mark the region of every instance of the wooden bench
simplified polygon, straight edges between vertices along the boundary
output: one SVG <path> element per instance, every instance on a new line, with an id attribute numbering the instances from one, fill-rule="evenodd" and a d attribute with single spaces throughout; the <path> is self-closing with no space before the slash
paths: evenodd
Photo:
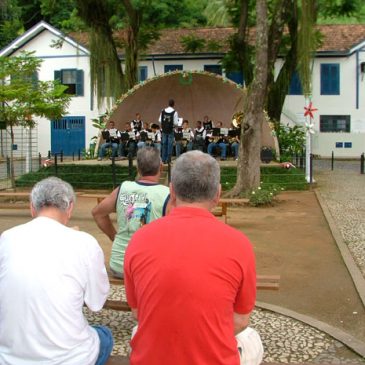
<path id="1" fill-rule="evenodd" d="M 0 191 L 0 198 L 9 198 L 7 199 L 12 201 L 10 202 L 5 202 L 1 201 L 0 204 L 0 209 L 22 209 L 29 208 L 29 200 L 30 192 L 20 192 L 4 191 Z M 14 201 L 24 201 L 24 204 L 14 204 Z"/>
<path id="2" fill-rule="evenodd" d="M 238 205 L 243 205 L 248 203 L 250 199 L 246 198 L 221 198 L 218 203 L 218 207 L 221 207 L 221 210 L 217 211 L 212 212 L 216 216 L 224 216 L 224 220 L 226 224 L 228 219 L 227 214 L 228 208 L 229 206 Z"/>
<path id="3" fill-rule="evenodd" d="M 257 290 L 278 290 L 279 288 L 280 275 L 257 275 L 256 286 Z M 118 300 L 107 300 L 104 305 L 104 308 L 122 311 L 130 311 L 130 307 L 126 301 Z M 109 276 L 109 281 L 111 285 L 124 285 L 124 280 Z"/>
<path id="4" fill-rule="evenodd" d="M 247 204 L 250 200 L 247 198 L 221 198 L 219 201 L 218 206 L 219 210 L 214 210 L 213 213 L 216 216 L 223 216 L 226 224 L 228 219 L 227 215 L 228 207 L 230 206 Z M 98 193 L 80 193 L 79 196 L 81 197 L 95 199 L 97 200 L 97 203 L 99 203 L 110 194 L 101 193 L 97 194 Z"/>

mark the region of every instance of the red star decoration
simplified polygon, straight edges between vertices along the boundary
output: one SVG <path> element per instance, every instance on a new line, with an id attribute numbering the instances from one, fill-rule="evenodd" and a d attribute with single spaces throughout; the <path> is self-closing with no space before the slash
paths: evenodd
<path id="1" fill-rule="evenodd" d="M 303 108 L 305 109 L 304 116 L 306 116 L 304 117 L 309 116 L 311 120 L 312 119 L 314 118 L 313 113 L 314 112 L 318 110 L 319 109 L 317 109 L 312 106 L 312 102 L 310 102 L 308 106 Z"/>

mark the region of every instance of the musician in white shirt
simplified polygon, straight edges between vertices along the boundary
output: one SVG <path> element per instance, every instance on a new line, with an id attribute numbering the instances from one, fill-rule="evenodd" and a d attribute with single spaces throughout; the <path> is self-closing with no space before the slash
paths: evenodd
<path id="1" fill-rule="evenodd" d="M 186 146 L 186 151 L 191 151 L 193 147 L 194 132 L 190 127 L 189 129 L 189 124 L 188 120 L 184 120 L 182 126 L 182 131 L 178 132 L 181 136 L 182 138 L 178 140 L 176 140 L 175 144 L 176 154 L 176 158 L 177 156 L 178 158 Z"/>

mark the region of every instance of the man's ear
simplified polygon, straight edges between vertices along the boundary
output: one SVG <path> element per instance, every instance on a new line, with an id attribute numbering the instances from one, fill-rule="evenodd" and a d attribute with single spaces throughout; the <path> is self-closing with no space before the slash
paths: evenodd
<path id="1" fill-rule="evenodd" d="M 67 214 L 68 221 L 71 217 L 74 206 L 74 203 L 73 200 L 70 204 L 70 205 L 66 212 Z"/>
<path id="2" fill-rule="evenodd" d="M 34 218 L 37 216 L 37 213 L 31 201 L 30 203 L 30 207 L 31 217 Z"/>
<path id="3" fill-rule="evenodd" d="M 216 196 L 214 197 L 213 201 L 216 207 L 217 204 L 218 205 L 220 197 L 221 197 L 221 184 L 219 184 L 219 185 Z"/>

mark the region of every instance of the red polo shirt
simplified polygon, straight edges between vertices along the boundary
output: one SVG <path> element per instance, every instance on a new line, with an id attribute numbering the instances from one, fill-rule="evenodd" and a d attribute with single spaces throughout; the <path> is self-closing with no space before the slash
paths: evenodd
<path id="1" fill-rule="evenodd" d="M 233 313 L 247 314 L 254 308 L 256 292 L 256 278 L 254 254 L 248 239 L 239 231 L 232 228 L 217 219 L 208 211 L 201 208 L 177 207 L 170 214 L 143 227 L 134 234 L 127 249 L 125 259 L 125 282 L 127 298 L 130 307 L 138 309 L 138 330 L 131 343 L 131 365 L 239 365 L 239 359 L 233 325 Z"/>

